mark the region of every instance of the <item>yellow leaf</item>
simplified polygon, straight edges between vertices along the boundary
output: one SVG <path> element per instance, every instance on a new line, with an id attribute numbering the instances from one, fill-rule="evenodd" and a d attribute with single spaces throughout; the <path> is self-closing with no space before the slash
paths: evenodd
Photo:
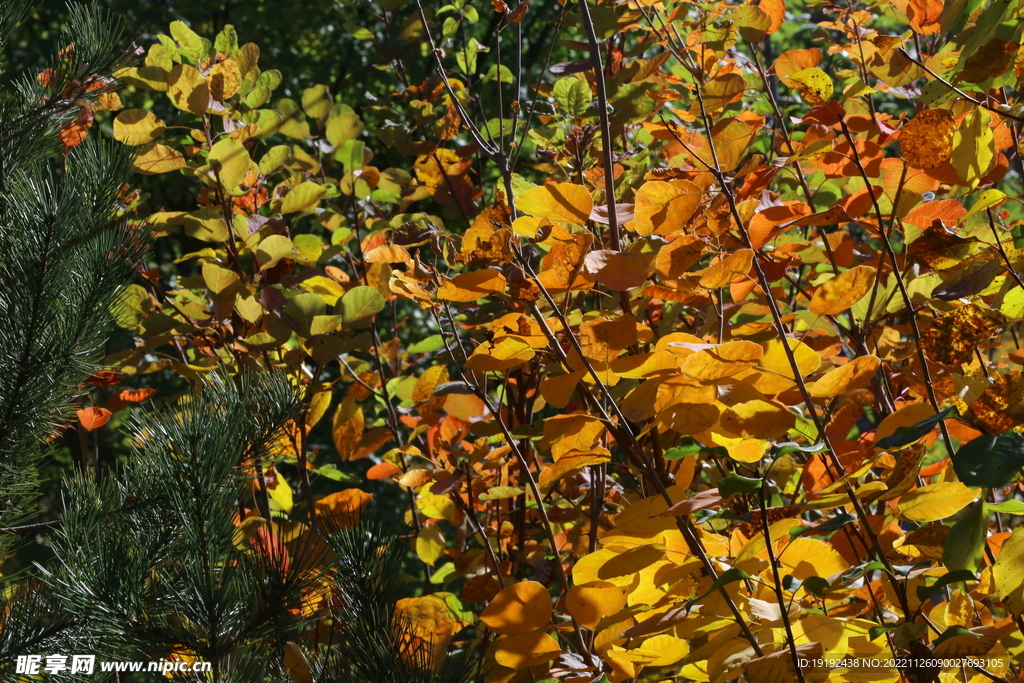
<path id="1" fill-rule="evenodd" d="M 196 239 L 209 242 L 221 242 L 228 239 L 228 228 L 223 218 L 222 212 L 217 209 L 208 208 L 194 211 L 181 217 L 179 221 L 182 225 L 187 235 Z"/>
<path id="2" fill-rule="evenodd" d="M 500 665 L 517 671 L 542 664 L 557 657 L 561 653 L 561 649 L 557 641 L 548 634 L 541 632 L 519 633 L 512 635 L 505 635 L 497 639 L 493 645 L 495 662 Z"/>
<path id="3" fill-rule="evenodd" d="M 283 663 L 286 674 L 290 676 L 295 683 L 313 683 L 313 676 L 307 660 L 299 645 L 291 641 L 287 641 L 284 647 L 284 656 Z"/>
<path id="4" fill-rule="evenodd" d="M 823 283 L 816 288 L 809 305 L 811 311 L 820 315 L 836 315 L 848 309 L 858 302 L 871 289 L 875 279 L 875 270 L 872 266 L 858 265 Z"/>
<path id="5" fill-rule="evenodd" d="M 825 542 L 807 538 L 797 538 L 788 544 L 778 558 L 786 573 L 801 581 L 811 576 L 826 578 L 834 574 L 848 570 L 850 566 L 835 549 Z"/>
<path id="6" fill-rule="evenodd" d="M 604 424 L 597 418 L 585 412 L 575 412 L 570 414 L 553 416 L 546 419 L 544 423 L 544 436 L 540 443 L 541 448 L 551 448 L 553 459 L 557 462 L 561 457 L 568 454 L 572 451 L 583 451 L 588 450 L 597 444 L 604 431 Z"/>
<path id="7" fill-rule="evenodd" d="M 875 431 L 874 442 L 877 443 L 883 439 L 895 433 L 898 428 L 909 427 L 935 415 L 935 411 L 929 403 L 912 403 L 903 406 L 894 413 L 886 417 L 878 426 Z"/>
<path id="8" fill-rule="evenodd" d="M 296 251 L 294 245 L 290 239 L 283 235 L 275 234 L 269 236 L 260 242 L 256 250 L 256 257 L 257 261 L 260 265 L 261 270 L 266 270 L 274 267 L 281 259 L 294 257 Z"/>
<path id="9" fill-rule="evenodd" d="M 235 309 L 242 318 L 249 322 L 255 322 L 262 316 L 264 311 L 260 302 L 253 296 L 244 296 L 240 293 L 236 295 Z"/>
<path id="10" fill-rule="evenodd" d="M 442 284 L 437 293 L 438 299 L 460 302 L 472 302 L 494 294 L 502 294 L 506 291 L 507 282 L 505 277 L 497 269 L 483 269 L 477 271 L 461 274 Z"/>
<path id="11" fill-rule="evenodd" d="M 741 249 L 719 261 L 706 270 L 700 279 L 700 285 L 708 289 L 716 289 L 727 285 L 746 276 L 749 272 L 753 263 L 754 251 L 747 249 Z"/>
<path id="12" fill-rule="evenodd" d="M 585 628 L 595 629 L 603 618 L 617 613 L 625 605 L 627 596 L 629 592 L 629 586 L 617 586 L 606 581 L 595 581 L 582 585 L 577 585 L 570 588 L 565 600 L 566 610 Z"/>
<path id="13" fill-rule="evenodd" d="M 805 101 L 812 106 L 819 106 L 824 104 L 832 98 L 834 88 L 831 79 L 823 70 L 814 67 L 801 70 L 781 80 L 785 85 L 800 92 Z"/>
<path id="14" fill-rule="evenodd" d="M 322 186 L 314 182 L 307 181 L 292 189 L 284 198 L 280 206 L 279 213 L 284 214 L 307 210 L 315 206 L 326 193 L 326 189 Z"/>
<path id="15" fill-rule="evenodd" d="M 966 115 L 959 127 L 953 135 L 951 163 L 960 178 L 973 189 L 987 175 L 995 161 L 996 154 L 994 133 L 990 127 L 991 115 L 985 109 L 976 109 Z"/>
<path id="16" fill-rule="evenodd" d="M 135 170 L 142 174 L 161 174 L 184 168 L 186 164 L 184 157 L 181 153 L 165 145 L 154 143 L 149 143 L 140 149 L 139 155 L 135 158 L 134 165 Z"/>
<path id="17" fill-rule="evenodd" d="M 831 370 L 809 387 L 811 396 L 817 398 L 833 398 L 847 392 L 860 388 L 869 384 L 880 366 L 881 361 L 878 357 L 871 355 L 858 357 L 847 363 Z"/>
<path id="18" fill-rule="evenodd" d="M 898 509 L 904 517 L 915 522 L 924 523 L 948 518 L 976 499 L 980 489 L 972 489 L 959 482 L 938 482 L 903 494 L 898 503 Z"/>
<path id="19" fill-rule="evenodd" d="M 763 355 L 762 347 L 752 342 L 743 340 L 727 342 L 709 349 L 703 349 L 686 357 L 681 366 L 681 371 L 689 377 L 702 381 L 709 381 L 727 378 L 735 375 L 756 365 L 761 359 Z"/>
<path id="20" fill-rule="evenodd" d="M 992 577 L 995 584 L 995 590 L 1007 611 L 1018 616 L 1024 613 L 1024 527 L 1018 525 L 1013 531 L 1010 537 L 1004 541 L 996 562 L 992 569 Z"/>
<path id="21" fill-rule="evenodd" d="M 433 567 L 438 559 L 443 555 L 445 547 L 445 539 L 444 534 L 439 525 L 434 524 L 421 529 L 417 536 L 415 546 L 418 557 L 425 563 Z"/>
<path id="22" fill-rule="evenodd" d="M 209 73 L 209 87 L 211 96 L 216 100 L 221 102 L 230 98 L 238 92 L 242 83 L 242 76 L 238 64 L 233 59 L 227 58 L 213 66 Z"/>
<path id="23" fill-rule="evenodd" d="M 722 413 L 721 420 L 722 427 L 730 432 L 747 438 L 764 439 L 770 439 L 779 438 L 795 426 L 796 416 L 777 403 L 758 399 L 735 404 Z"/>
<path id="24" fill-rule="evenodd" d="M 792 627 L 795 644 L 799 646 L 806 646 L 810 644 L 820 644 L 824 657 L 841 657 L 847 653 L 850 638 L 856 635 L 864 635 L 854 630 L 855 626 L 850 620 L 843 620 L 819 614 L 811 614 L 804 618 L 793 622 Z M 828 574 L 818 574 L 824 578 Z"/>
<path id="25" fill-rule="evenodd" d="M 444 396 L 435 397 L 433 392 L 438 385 L 449 381 L 449 374 L 447 368 L 442 365 L 437 365 L 427 368 L 417 379 L 412 394 L 412 401 L 418 405 L 418 410 L 421 416 L 433 415 L 444 405 Z"/>
<path id="26" fill-rule="evenodd" d="M 645 651 L 653 652 L 658 654 L 658 658 L 647 663 L 647 666 L 655 667 L 668 666 L 675 664 L 688 655 L 690 650 L 687 640 L 666 634 L 660 634 L 646 640 L 641 644 L 641 648 Z"/>
<path id="27" fill-rule="evenodd" d="M 362 438 L 365 424 L 363 413 L 354 396 L 349 394 L 338 406 L 332 420 L 332 439 L 342 460 L 347 460 L 355 453 Z"/>
<path id="28" fill-rule="evenodd" d="M 993 209 L 1003 204 L 1008 198 L 1006 194 L 997 189 L 989 189 L 982 192 L 969 211 L 957 220 L 958 224 L 962 224 L 972 216 L 983 211 Z"/>
<path id="29" fill-rule="evenodd" d="M 269 496 L 272 502 L 276 504 L 279 508 L 289 514 L 293 507 L 293 493 L 291 488 L 281 473 L 275 470 L 276 480 L 273 484 L 267 487 Z"/>
<path id="30" fill-rule="evenodd" d="M 689 181 L 680 179 L 669 181 L 647 181 L 637 190 L 634 201 L 634 218 L 625 224 L 626 228 L 644 236 L 656 233 L 667 234 L 679 231 L 690 219 L 701 202 L 702 192 L 699 186 Z"/>
<path id="31" fill-rule="evenodd" d="M 309 397 L 310 409 L 305 418 L 304 425 L 307 433 L 317 424 L 329 408 L 333 395 L 332 389 L 330 385 L 316 384 L 312 384 L 309 389 L 317 389 L 311 393 L 307 394 Z"/>
<path id="32" fill-rule="evenodd" d="M 189 112 L 199 117 L 203 116 L 208 108 L 210 96 L 208 84 L 198 70 L 190 65 L 182 64 L 176 64 L 167 75 L 168 95 L 174 105 L 178 108 Z"/>
<path id="33" fill-rule="evenodd" d="M 121 68 L 113 73 L 114 77 L 126 84 L 139 88 L 163 92 L 167 92 L 169 73 L 165 68 L 153 66 Z"/>
<path id="34" fill-rule="evenodd" d="M 546 218 L 550 220 L 582 224 L 587 221 L 593 208 L 593 201 L 589 192 L 584 186 L 567 183 L 557 183 L 531 188 L 520 194 L 515 201 L 516 208 L 524 213 L 539 218 Z"/>
<path id="35" fill-rule="evenodd" d="M 552 609 L 551 598 L 543 584 L 532 581 L 525 581 L 507 586 L 495 596 L 483 611 L 480 618 L 483 623 L 494 632 L 500 634 L 519 634 L 537 630 L 546 626 L 551 619 Z"/>
<path id="36" fill-rule="evenodd" d="M 777 337 L 764 344 L 764 352 L 757 369 L 762 373 L 760 377 L 748 382 L 758 391 L 766 395 L 782 392 L 795 386 L 795 377 L 787 355 L 781 341 Z M 787 337 L 787 344 L 792 352 L 801 375 L 806 376 L 814 372 L 820 367 L 821 359 L 809 346 L 794 338 Z M 738 378 L 747 381 L 745 376 Z"/>
<path id="37" fill-rule="evenodd" d="M 202 269 L 202 273 L 204 281 L 211 292 L 220 293 L 238 281 L 239 277 L 234 271 L 221 267 L 213 263 L 208 262 L 203 264 Z"/>
<path id="38" fill-rule="evenodd" d="M 232 138 L 223 138 L 212 146 L 210 153 L 210 164 L 220 182 L 221 186 L 230 193 L 244 181 L 249 169 L 251 161 L 248 152 L 242 143 Z"/>
<path id="39" fill-rule="evenodd" d="M 152 113 L 141 109 L 131 109 L 121 111 L 114 120 L 113 127 L 114 138 L 123 143 L 134 146 L 146 144 L 158 138 L 164 131 L 166 127 L 163 121 Z"/>
<path id="40" fill-rule="evenodd" d="M 488 372 L 503 372 L 527 362 L 535 356 L 535 352 L 529 344 L 516 336 L 506 336 L 491 342 L 486 342 L 477 346 L 464 365 L 466 369 Z"/>
<path id="41" fill-rule="evenodd" d="M 633 575 L 654 564 L 664 558 L 666 547 L 659 544 L 645 544 L 626 549 L 612 548 L 617 551 L 616 556 L 605 562 L 598 573 L 599 578 L 608 580 L 627 575 Z"/>
<path id="42" fill-rule="evenodd" d="M 444 519 L 456 525 L 457 517 L 455 503 L 446 495 L 440 495 L 432 493 L 427 489 L 432 487 L 426 487 L 417 494 L 416 502 L 418 510 L 427 517 L 431 519 Z"/>

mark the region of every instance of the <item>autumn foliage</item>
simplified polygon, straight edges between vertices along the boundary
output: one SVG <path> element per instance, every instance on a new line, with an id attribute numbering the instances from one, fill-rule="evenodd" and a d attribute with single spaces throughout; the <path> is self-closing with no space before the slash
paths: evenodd
<path id="1" fill-rule="evenodd" d="M 283 370 L 307 406 L 275 443 L 276 466 L 255 469 L 237 521 L 254 550 L 288 563 L 294 535 L 350 526 L 385 499 L 403 507 L 418 576 L 397 609 L 410 623 L 410 642 L 429 643 L 428 668 L 469 642 L 481 646 L 480 681 L 632 681 L 1018 680 L 1024 647 L 1024 502 L 1019 474 L 1024 463 L 1024 360 L 1019 330 L 1024 311 L 1020 78 L 1024 78 L 1018 4 L 889 0 L 868 7 L 827 2 L 799 9 L 777 0 L 741 4 L 638 1 L 562 4 L 559 39 L 579 54 L 575 61 L 545 64 L 539 82 L 520 80 L 528 1 L 440 5 L 387 1 L 363 31 L 393 54 L 394 93 L 387 101 L 337 102 L 325 84 L 277 98 L 281 73 L 260 70 L 258 45 L 241 42 L 230 28 L 208 39 L 177 21 L 118 82 L 156 98 L 153 108 L 122 109 L 112 120 L 114 138 L 138 149 L 137 172 L 187 181 L 195 205 L 168 209 L 156 195 L 126 194 L 126 206 L 158 236 L 190 249 L 147 271 L 119 306 L 119 321 L 136 343 L 106 360 L 126 377 L 168 372 L 194 383 L 218 368 Z M 308 600 L 309 631 L 290 657 L 322 657 L 339 622 L 328 599 Z M 978 656 L 987 664 L 856 670 L 821 662 L 859 658 Z M 152 395 L 123 390 L 78 412 L 83 430 L 102 430 L 113 414 Z M 813 30 L 814 42 L 778 53 L 780 35 Z M 496 27 L 488 47 L 465 33 L 477 21 Z"/>

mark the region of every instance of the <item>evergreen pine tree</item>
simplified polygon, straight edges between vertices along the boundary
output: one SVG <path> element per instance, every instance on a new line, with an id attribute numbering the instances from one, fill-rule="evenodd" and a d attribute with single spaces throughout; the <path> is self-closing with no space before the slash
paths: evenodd
<path id="1" fill-rule="evenodd" d="M 110 87 L 109 75 L 132 56 L 122 28 L 93 8 L 71 7 L 71 29 L 62 38 L 63 48 L 43 76 L 0 66 L 0 240 L 0 476 L 0 557 L 7 556 L 20 537 L 16 527 L 29 521 L 39 492 L 39 468 L 52 440 L 68 425 L 74 400 L 99 359 L 110 328 L 112 306 L 143 253 L 144 240 L 115 218 L 118 194 L 131 173 L 131 158 L 115 145 L 89 140 L 66 153 L 60 133 Z M 36 653 L 63 641 L 69 618 L 48 612 L 31 583 L 8 585 L 0 602 L 0 678 L 10 680 L 17 655 Z M 23 0 L 6 0 L 0 15 L 0 52 L 17 24 L 28 16 L 30 6 Z"/>
<path id="2" fill-rule="evenodd" d="M 285 377 L 268 373 L 216 373 L 193 391 L 131 418 L 132 452 L 118 468 L 100 471 L 98 463 L 81 462 L 63 483 L 63 508 L 57 520 L 34 524 L 41 465 L 53 441 L 70 423 L 75 402 L 103 353 L 120 291 L 129 283 L 145 252 L 145 238 L 116 217 L 120 191 L 131 178 L 131 158 L 123 145 L 106 144 L 97 134 L 69 149 L 61 139 L 84 107 L 110 87 L 110 75 L 132 57 L 121 28 L 94 8 L 75 5 L 61 51 L 43 79 L 32 73 L 3 74 L 0 104 L 0 378 L 0 556 L 13 551 L 24 530 L 45 530 L 55 559 L 34 572 L 7 578 L 0 602 L 0 681 L 25 681 L 14 665 L 24 655 L 93 655 L 102 661 L 153 661 L 172 658 L 210 662 L 210 672 L 172 672 L 174 680 L 255 683 L 261 681 L 399 683 L 462 683 L 480 672 L 479 652 L 460 650 L 439 659 L 429 639 L 415 634 L 395 606 L 403 591 L 401 567 L 408 550 L 403 536 L 366 523 L 345 529 L 327 516 L 310 525 L 274 522 L 260 478 L 270 465 L 276 441 L 304 407 Z M 8 0 L 0 17 L 0 44 L 29 12 L 27 0 Z M 119 674 L 96 671 L 90 675 L 60 674 L 65 681 L 165 680 L 162 673 Z"/>

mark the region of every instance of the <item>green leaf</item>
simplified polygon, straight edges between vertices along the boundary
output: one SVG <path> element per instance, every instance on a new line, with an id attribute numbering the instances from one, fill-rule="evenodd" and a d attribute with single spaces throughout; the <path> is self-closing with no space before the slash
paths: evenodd
<path id="1" fill-rule="evenodd" d="M 976 638 L 981 638 L 980 634 L 974 632 L 963 626 L 955 625 L 954 626 L 947 628 L 938 638 L 933 641 L 933 647 L 936 647 L 945 641 L 951 638 L 961 636 L 972 636 Z"/>
<path id="2" fill-rule="evenodd" d="M 1020 515 L 1024 514 L 1024 501 L 1014 499 L 995 504 L 989 504 L 988 508 L 990 512 L 1006 513 L 1007 514 Z"/>
<path id="3" fill-rule="evenodd" d="M 760 490 L 762 483 L 761 479 L 750 478 L 732 473 L 719 480 L 718 485 L 719 492 L 723 498 L 725 498 L 735 493 L 751 493 Z"/>
<path id="4" fill-rule="evenodd" d="M 809 446 L 805 446 L 792 442 L 784 442 L 771 445 L 771 457 L 776 458 L 788 454 L 796 452 L 812 454 L 817 453 L 825 449 L 825 442 L 819 442 Z"/>
<path id="5" fill-rule="evenodd" d="M 355 139 L 348 139 L 339 147 L 335 154 L 335 159 L 344 165 L 346 173 L 352 173 L 362 167 L 364 162 L 364 155 L 365 143 Z"/>
<path id="6" fill-rule="evenodd" d="M 966 485 L 990 488 L 999 488 L 1011 482 L 1024 466 L 1024 435 L 1014 431 L 1008 431 L 999 436 L 982 435 L 961 446 L 953 457 L 953 467 L 958 478 Z"/>
<path id="7" fill-rule="evenodd" d="M 981 562 L 987 537 L 989 516 L 983 494 L 969 507 L 964 515 L 953 525 L 948 534 L 942 560 L 943 564 L 951 570 L 965 570 L 976 571 Z"/>
<path id="8" fill-rule="evenodd" d="M 824 578 L 817 576 L 810 576 L 801 583 L 801 586 L 809 592 L 819 597 L 823 597 L 826 591 L 831 587 L 828 581 Z"/>
<path id="9" fill-rule="evenodd" d="M 180 50 L 195 60 L 199 59 L 205 55 L 204 45 L 201 37 L 190 28 L 183 21 L 173 21 L 170 25 L 170 33 L 179 46 Z"/>
<path id="10" fill-rule="evenodd" d="M 834 517 L 828 521 L 814 527 L 802 526 L 798 526 L 791 529 L 788 532 L 791 537 L 795 537 L 809 533 L 821 535 L 830 533 L 836 531 L 849 524 L 856 521 L 855 517 L 845 512 L 841 511 Z"/>
<path id="11" fill-rule="evenodd" d="M 676 460 L 692 456 L 697 455 L 703 451 L 704 447 L 695 440 L 689 437 L 685 437 L 682 444 L 669 449 L 664 453 L 663 458 L 666 460 Z"/>
<path id="12" fill-rule="evenodd" d="M 880 440 L 874 447 L 888 450 L 905 446 L 925 436 L 932 431 L 939 422 L 950 417 L 955 417 L 957 413 L 956 409 L 951 407 L 944 410 L 939 413 L 911 426 L 897 428 L 893 434 Z"/>
<path id="13" fill-rule="evenodd" d="M 227 55 L 232 53 L 237 50 L 239 46 L 237 33 L 233 25 L 227 24 L 217 36 L 215 40 L 214 47 L 219 53 Z"/>
<path id="14" fill-rule="evenodd" d="M 585 115 L 593 96 L 588 82 L 582 79 L 574 78 L 561 78 L 554 84 L 552 92 L 553 96 L 567 116 L 578 117 Z"/>
<path id="15" fill-rule="evenodd" d="M 918 586 L 916 590 L 919 600 L 924 602 L 936 591 L 951 583 L 959 583 L 969 581 L 977 581 L 976 575 L 972 570 L 962 569 L 949 572 L 938 579 L 935 583 L 930 586 Z"/>
<path id="16" fill-rule="evenodd" d="M 356 322 L 372 317 L 385 308 L 385 299 L 376 288 L 368 286 L 358 286 L 345 293 L 339 302 L 341 315 L 345 326 L 347 327 Z"/>
<path id="17" fill-rule="evenodd" d="M 504 65 L 493 64 L 489 69 L 483 80 L 487 82 L 496 80 L 503 83 L 514 83 L 514 77 L 510 69 Z"/>
<path id="18" fill-rule="evenodd" d="M 689 610 L 694 605 L 721 588 L 730 583 L 751 578 L 747 572 L 737 568 L 730 568 L 721 574 L 714 582 L 709 590 L 704 594 L 685 603 L 686 610 Z"/>
<path id="19" fill-rule="evenodd" d="M 311 293 L 303 293 L 291 298 L 284 308 L 284 312 L 298 323 L 301 327 L 303 332 L 309 333 L 315 322 L 315 318 L 324 316 L 326 312 L 326 304 L 319 295 Z"/>
<path id="20" fill-rule="evenodd" d="M 420 354 L 427 353 L 438 350 L 444 346 L 444 342 L 443 338 L 439 333 L 425 338 L 411 345 L 407 348 L 407 352 L 413 354 Z"/>

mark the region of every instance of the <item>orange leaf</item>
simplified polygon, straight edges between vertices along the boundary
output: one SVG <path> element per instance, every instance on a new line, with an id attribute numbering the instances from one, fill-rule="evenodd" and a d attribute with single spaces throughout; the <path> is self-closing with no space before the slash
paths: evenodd
<path id="1" fill-rule="evenodd" d="M 388 462 L 383 462 L 371 467 L 366 474 L 367 479 L 372 480 L 379 480 L 389 478 L 401 471 L 400 467 Z"/>
<path id="2" fill-rule="evenodd" d="M 412 259 L 409 253 L 404 247 L 396 245 L 382 245 L 372 249 L 364 254 L 364 261 L 368 263 L 403 263 Z"/>
<path id="3" fill-rule="evenodd" d="M 856 304 L 870 289 L 874 282 L 875 270 L 872 266 L 859 265 L 844 272 L 820 285 L 815 291 L 808 307 L 811 311 L 820 315 L 835 315 L 844 311 Z"/>
<path id="4" fill-rule="evenodd" d="M 740 249 L 719 261 L 706 270 L 700 279 L 700 285 L 708 289 L 714 289 L 725 286 L 747 275 L 752 267 L 754 252 L 749 249 Z"/>
<path id="5" fill-rule="evenodd" d="M 104 408 L 92 407 L 77 410 L 76 414 L 80 423 L 88 432 L 103 427 L 109 420 L 112 415 L 111 411 Z"/>
<path id="6" fill-rule="evenodd" d="M 340 528 L 352 528 L 358 523 L 362 513 L 373 499 L 373 495 L 356 488 L 350 488 L 331 494 L 317 501 L 314 506 L 317 512 L 327 517 Z"/>
<path id="7" fill-rule="evenodd" d="M 505 292 L 507 284 L 506 278 L 499 271 L 492 269 L 484 269 L 461 274 L 444 283 L 437 292 L 437 298 L 457 302 L 472 302 L 486 297 L 493 294 L 501 294 Z"/>
<path id="8" fill-rule="evenodd" d="M 915 168 L 928 169 L 940 166 L 951 158 L 953 138 L 957 125 L 951 111 L 943 109 L 929 109 L 921 112 L 902 127 L 899 138 L 900 150 L 904 159 L 908 165 Z"/>
<path id="9" fill-rule="evenodd" d="M 146 401 L 157 393 L 157 389 L 147 388 L 131 390 L 126 389 L 119 391 L 116 398 L 123 402 L 136 403 Z"/>
<path id="10" fill-rule="evenodd" d="M 480 618 L 483 623 L 494 632 L 500 634 L 519 634 L 537 630 L 546 626 L 551 619 L 552 609 L 551 598 L 543 584 L 532 581 L 525 581 L 507 586 L 497 595 L 483 611 Z"/>
<path id="11" fill-rule="evenodd" d="M 835 368 L 827 373 L 809 388 L 812 397 L 819 398 L 832 398 L 869 384 L 880 366 L 880 359 L 872 355 L 857 357 L 850 362 Z"/>
<path id="12" fill-rule="evenodd" d="M 668 234 L 681 230 L 689 220 L 701 202 L 702 194 L 701 188 L 693 183 L 685 180 L 674 180 L 670 181 L 650 181 L 643 184 L 635 194 L 634 219 L 627 223 L 625 227 L 641 235 Z"/>
<path id="13" fill-rule="evenodd" d="M 624 253 L 613 250 L 603 249 L 590 252 L 585 259 L 586 269 L 597 281 L 613 290 L 624 291 L 637 287 L 644 283 L 651 271 L 654 254 L 636 254 Z"/>

